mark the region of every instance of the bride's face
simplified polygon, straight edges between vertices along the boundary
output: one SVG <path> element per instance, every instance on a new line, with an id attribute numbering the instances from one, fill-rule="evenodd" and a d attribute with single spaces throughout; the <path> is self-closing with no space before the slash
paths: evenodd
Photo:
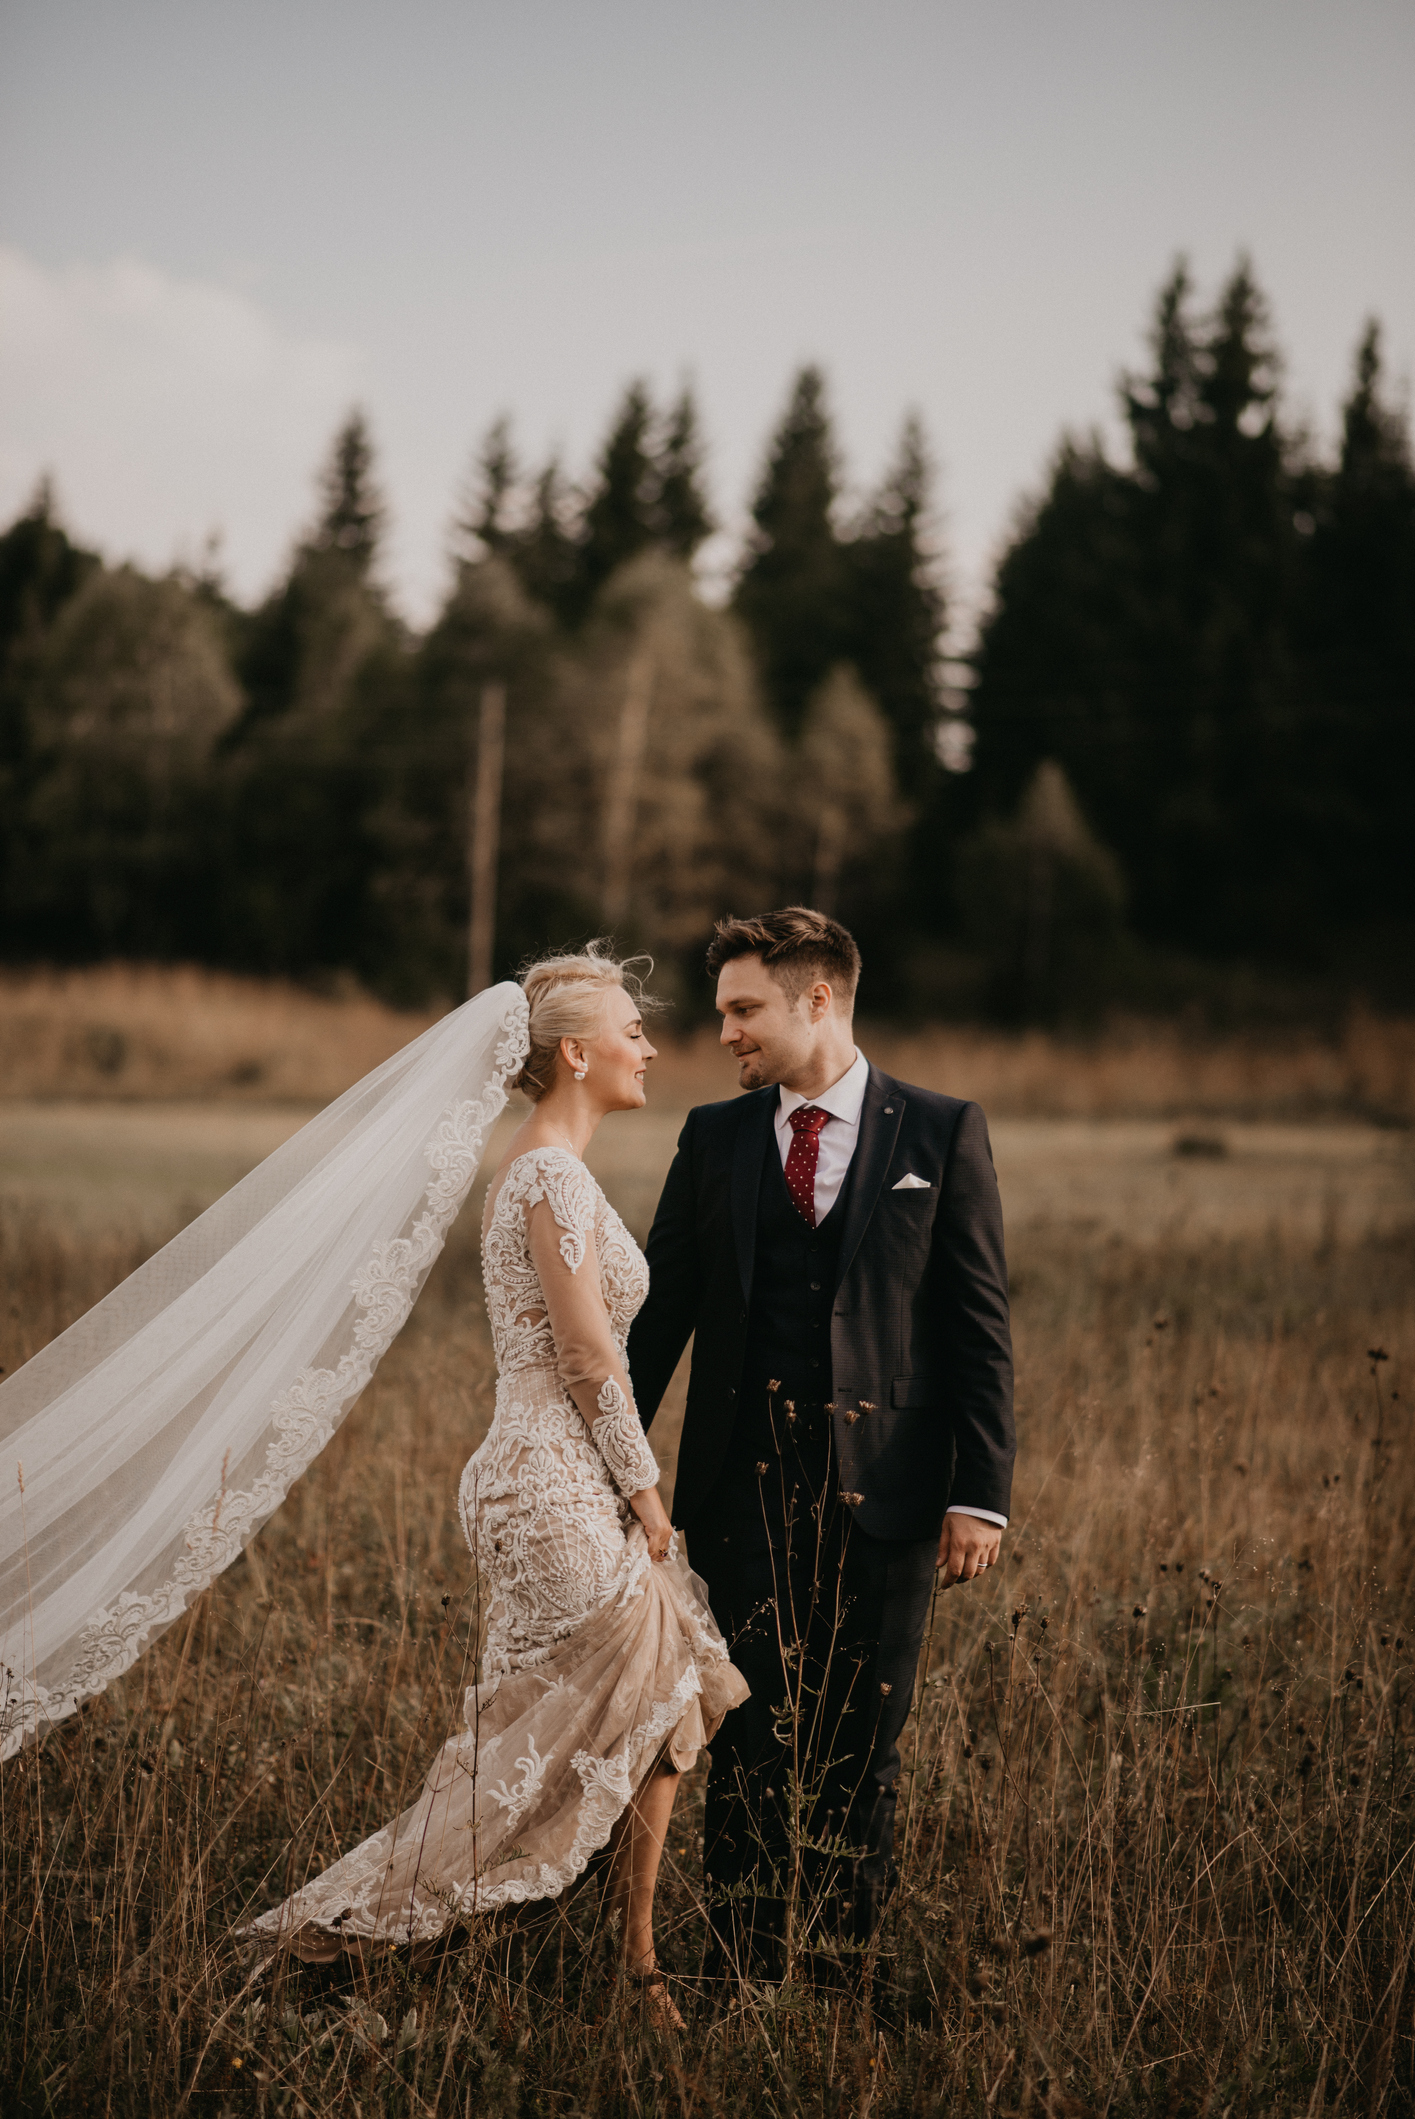
<path id="1" fill-rule="evenodd" d="M 566 1046 L 573 1045 L 581 1057 L 571 1063 L 584 1065 L 586 1073 L 584 1088 L 590 1092 L 596 1105 L 604 1111 L 642 1108 L 646 1100 L 644 1072 L 657 1053 L 645 1033 L 636 1002 L 624 988 L 613 988 L 607 996 L 602 1028 L 593 1040 L 565 1041 Z"/>

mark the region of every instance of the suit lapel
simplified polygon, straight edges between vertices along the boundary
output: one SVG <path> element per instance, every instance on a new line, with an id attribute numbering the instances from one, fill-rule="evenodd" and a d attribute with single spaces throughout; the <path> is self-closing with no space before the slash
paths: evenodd
<path id="1" fill-rule="evenodd" d="M 731 1186 L 732 1221 L 740 1280 L 744 1298 L 750 1297 L 754 1266 L 758 1200 L 764 1160 L 779 1102 L 779 1092 L 773 1087 L 746 1098 L 734 1151 Z"/>
<path id="2" fill-rule="evenodd" d="M 843 1282 L 872 1215 L 891 1161 L 906 1104 L 900 1086 L 871 1065 L 861 1116 L 858 1141 L 847 1188 L 845 1220 L 842 1230 L 837 1275 L 837 1287 Z"/>

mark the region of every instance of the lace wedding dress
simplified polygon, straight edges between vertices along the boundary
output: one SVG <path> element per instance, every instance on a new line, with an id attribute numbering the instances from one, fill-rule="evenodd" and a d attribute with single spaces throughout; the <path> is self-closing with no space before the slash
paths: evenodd
<path id="1" fill-rule="evenodd" d="M 560 1148 L 538 1148 L 515 1158 L 490 1200 L 483 1240 L 484 1277 L 498 1371 L 495 1418 L 460 1480 L 460 1514 L 489 1602 L 482 1682 L 466 1692 L 463 1725 L 446 1741 L 412 1807 L 242 1933 L 264 1947 L 288 1946 L 307 1959 L 327 1959 L 362 1942 L 424 1941 L 476 1913 L 557 1894 L 582 1872 L 661 1756 L 683 1770 L 748 1688 L 730 1662 L 701 1585 L 678 1554 L 655 1563 L 626 1497 L 658 1482 L 658 1470 L 629 1397 L 624 1352 L 629 1327 L 648 1290 L 644 1257 L 580 1159 Z"/>

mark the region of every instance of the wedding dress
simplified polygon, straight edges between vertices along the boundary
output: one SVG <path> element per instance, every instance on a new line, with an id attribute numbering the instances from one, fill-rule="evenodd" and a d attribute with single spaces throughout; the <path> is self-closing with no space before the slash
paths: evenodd
<path id="1" fill-rule="evenodd" d="M 544 1146 L 515 1158 L 488 1203 L 482 1262 L 498 1375 L 494 1421 L 460 1479 L 459 1514 L 488 1600 L 482 1682 L 466 1691 L 462 1724 L 444 1744 L 414 1805 L 242 1933 L 264 1947 L 288 1946 L 306 1959 L 327 1959 L 359 1943 L 425 1941 L 477 1913 L 560 1893 L 606 1843 L 625 1806 L 662 1758 L 684 1770 L 748 1687 L 732 1666 L 700 1583 L 677 1552 L 655 1563 L 627 1497 L 657 1483 L 659 1473 L 626 1387 L 625 1339 L 649 1283 L 645 1258 L 583 1163 L 567 1150 Z"/>

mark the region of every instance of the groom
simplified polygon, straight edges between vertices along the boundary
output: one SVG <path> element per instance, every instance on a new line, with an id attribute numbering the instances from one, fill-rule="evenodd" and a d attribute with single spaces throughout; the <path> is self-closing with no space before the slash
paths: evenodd
<path id="1" fill-rule="evenodd" d="M 650 1424 L 690 1335 L 694 1346 L 673 1510 L 752 1698 L 728 1716 L 712 1747 L 703 1862 L 717 1945 L 743 1971 L 778 1972 L 785 1942 L 868 1941 L 890 1887 L 898 1753 L 936 1573 L 946 1588 L 997 1564 L 1015 1449 L 1007 1291 L 1000 1207 L 984 1117 L 978 1105 L 903 1084 L 870 1065 L 854 1046 L 851 1017 L 861 958 L 851 935 L 824 914 L 794 906 L 764 917 L 720 922 L 706 960 L 744 1096 L 689 1112 L 649 1237 L 650 1292 L 629 1336 L 629 1363 L 640 1416 Z"/>

